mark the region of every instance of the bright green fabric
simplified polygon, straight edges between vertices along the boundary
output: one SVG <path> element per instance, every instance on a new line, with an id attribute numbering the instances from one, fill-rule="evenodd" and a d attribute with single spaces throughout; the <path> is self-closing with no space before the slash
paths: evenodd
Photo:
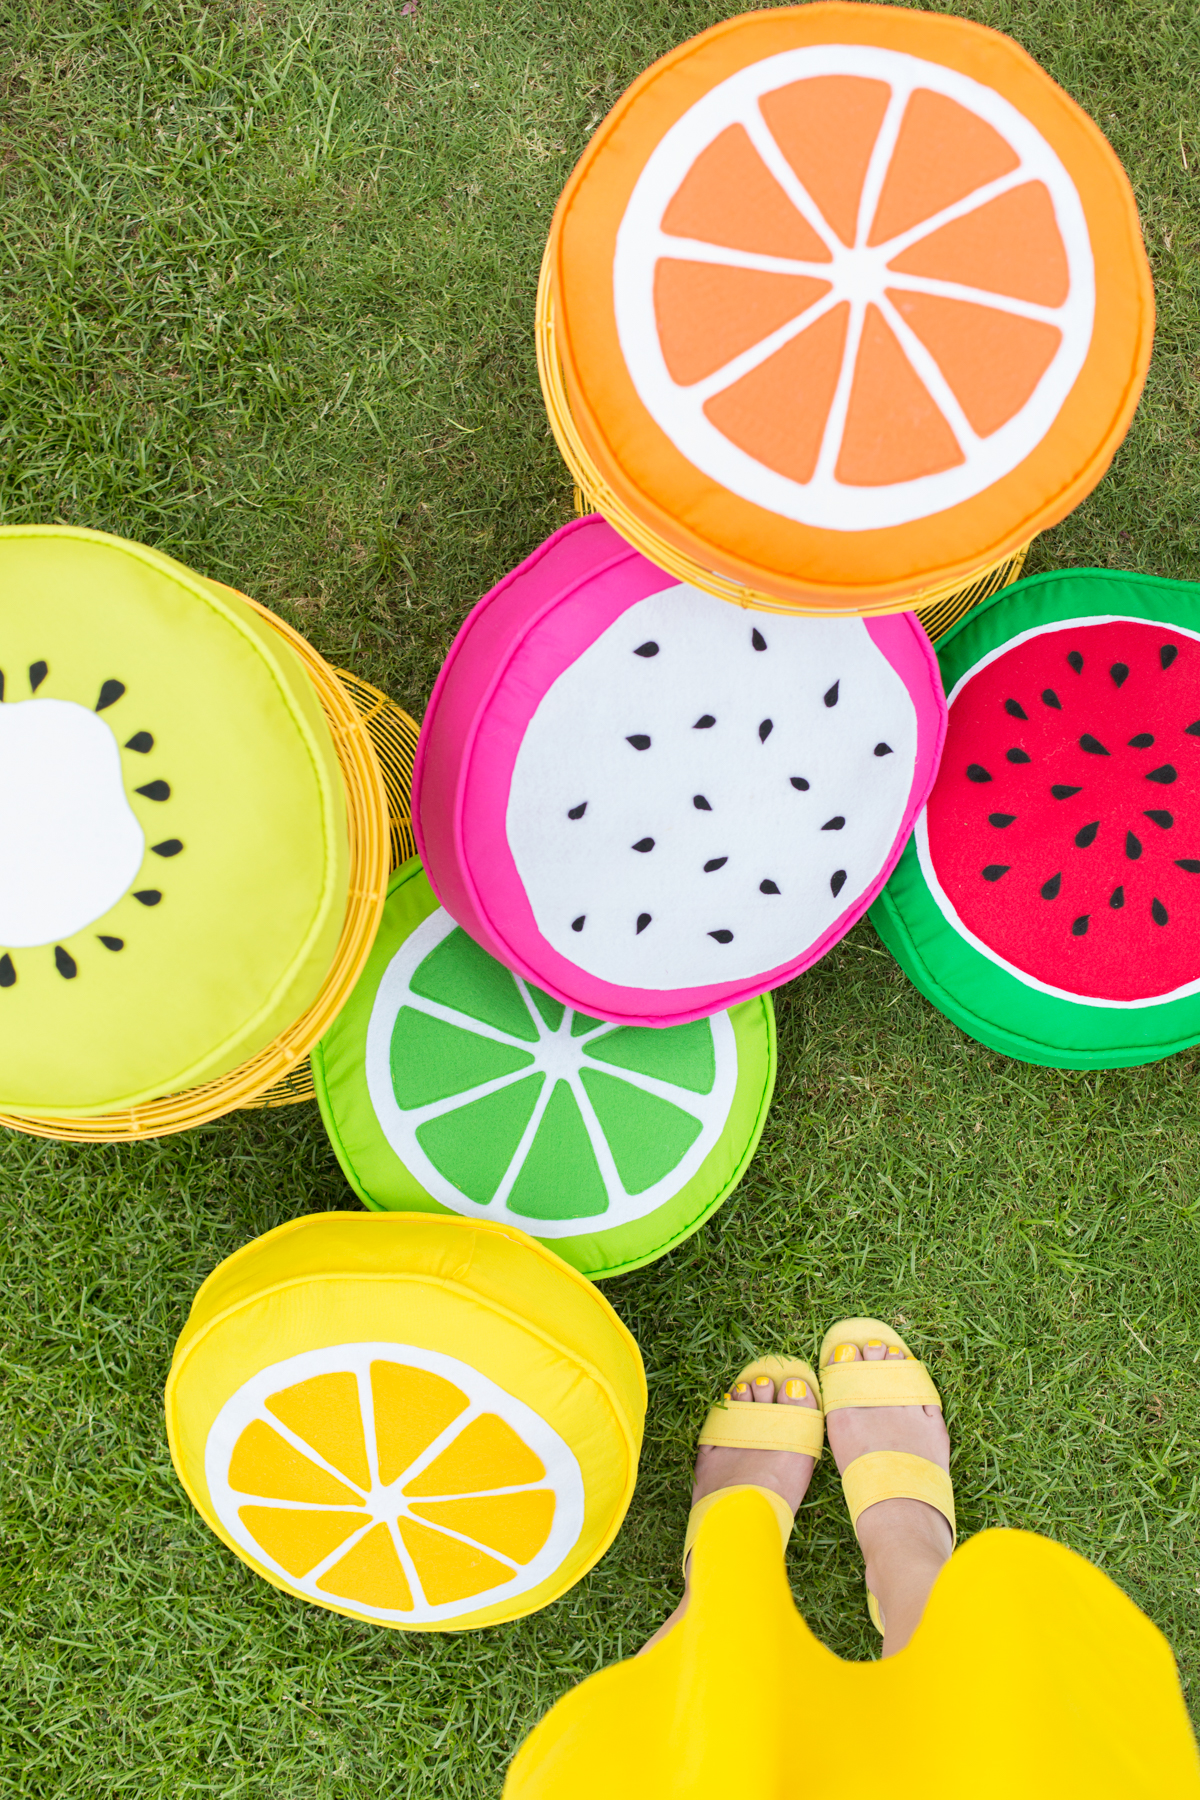
<path id="1" fill-rule="evenodd" d="M 446 1016 L 421 1015 L 407 1002 L 380 1013 L 388 1032 L 392 1097 L 406 1111 L 431 1106 L 433 1114 L 415 1128 L 416 1143 L 443 1178 L 479 1207 L 489 1207 L 514 1159 L 521 1159 L 506 1201 L 515 1221 L 534 1233 L 553 1222 L 570 1234 L 542 1236 L 549 1247 L 592 1278 L 622 1273 L 660 1255 L 694 1231 L 736 1186 L 757 1145 L 771 1096 L 775 1067 L 774 1014 L 769 996 L 743 1004 L 729 1014 L 737 1071 L 724 1124 L 696 1170 L 670 1192 L 670 1176 L 704 1130 L 687 1108 L 718 1092 L 713 1029 L 707 1021 L 658 1030 L 617 1027 L 597 1031 L 598 1021 L 564 1013 L 561 1004 L 522 984 L 455 929 L 419 961 L 404 991 L 482 1023 L 478 1036 Z M 366 1205 L 383 1210 L 450 1210 L 404 1162 L 379 1117 L 366 1073 L 368 1033 L 380 985 L 410 936 L 438 912 L 437 901 L 416 858 L 393 876 L 378 939 L 354 994 L 312 1056 L 321 1111 L 347 1178 Z M 589 1039 L 578 1078 L 617 1175 L 630 1196 L 665 1182 L 667 1194 L 643 1216 L 605 1226 L 610 1195 L 576 1097 L 567 1081 L 533 1066 L 538 1036 L 533 1014 L 570 1046 Z M 471 1088 L 495 1080 L 501 1084 L 476 1096 Z M 515 1042 L 488 1037 L 489 1027 Z"/>
<path id="2" fill-rule="evenodd" d="M 0 668 L 5 673 L 4 706 L 55 699 L 94 709 L 106 681 L 125 691 L 99 714 L 119 745 L 122 782 L 147 843 L 142 869 L 118 903 L 68 938 L 33 947 L 6 947 L 17 979 L 0 990 L 0 1109 L 68 1114 L 111 1111 L 209 1080 L 243 1062 L 289 1026 L 314 1000 L 334 955 L 344 916 L 349 876 L 344 790 L 331 737 L 308 677 L 292 651 L 247 604 L 150 549 L 96 533 L 59 527 L 0 528 Z M 61 947 L 77 974 L 65 979 L 55 961 Z M 161 800 L 137 791 L 158 784 L 170 791 Z M 153 852 L 163 842 L 182 844 L 172 855 Z M 137 901 L 137 891 L 160 893 L 158 902 Z M 47 665 L 35 691 L 30 670 Z"/>

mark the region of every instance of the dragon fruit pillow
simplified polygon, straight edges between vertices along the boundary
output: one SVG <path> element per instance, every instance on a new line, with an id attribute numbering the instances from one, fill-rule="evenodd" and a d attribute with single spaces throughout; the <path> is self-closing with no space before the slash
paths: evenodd
<path id="1" fill-rule="evenodd" d="M 414 775 L 414 820 L 424 867 L 445 910 L 491 955 L 571 1008 L 619 1023 L 665 1026 L 704 1017 L 775 987 L 809 968 L 851 928 L 886 882 L 933 784 L 947 717 L 936 657 L 916 617 L 818 618 L 745 610 L 675 581 L 595 516 L 566 525 L 486 596 L 468 616 L 441 671 L 424 725 Z"/>

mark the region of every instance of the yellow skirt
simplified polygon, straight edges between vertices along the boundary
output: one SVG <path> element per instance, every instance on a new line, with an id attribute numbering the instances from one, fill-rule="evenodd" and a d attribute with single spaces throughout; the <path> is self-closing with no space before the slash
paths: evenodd
<path id="1" fill-rule="evenodd" d="M 736 1489 L 703 1520 L 693 1553 L 691 1602 L 684 1618 L 652 1652 L 605 1669 L 563 1697 L 523 1744 L 510 1769 L 504 1800 L 940 1800 L 1200 1800 L 1200 1768 L 1170 1649 L 1159 1631 L 1111 1581 L 1076 1553 L 1033 1534 L 997 1529 L 972 1538 L 946 1564 L 908 1649 L 887 1661 L 846 1663 L 820 1645 L 794 1607 L 781 1558 L 778 1526 L 765 1498 Z"/>

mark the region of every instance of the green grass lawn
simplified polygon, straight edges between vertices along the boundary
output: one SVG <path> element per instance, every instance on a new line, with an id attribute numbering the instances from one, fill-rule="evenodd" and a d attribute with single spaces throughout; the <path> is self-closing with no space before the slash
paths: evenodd
<path id="1" fill-rule="evenodd" d="M 881 1311 L 928 1353 L 948 1402 L 962 1527 L 1026 1525 L 1068 1543 L 1106 1568 L 1165 1630 L 1199 1699 L 1200 1052 L 1131 1073 L 1064 1074 L 1016 1065 L 977 1047 L 925 1005 L 864 924 L 815 971 L 779 994 L 780 1084 L 760 1152 L 742 1188 L 711 1224 L 671 1257 L 605 1288 L 642 1346 L 651 1390 L 642 1478 L 625 1528 L 605 1560 L 562 1601 L 519 1624 L 465 1637 L 391 1634 L 301 1605 L 259 1581 L 203 1527 L 175 1484 L 159 1402 L 174 1340 L 199 1281 L 239 1244 L 299 1213 L 352 1204 L 313 1106 L 239 1116 L 185 1136 L 131 1147 L 75 1149 L 11 1135 L 0 1144 L 0 1467 L 3 1471 L 0 1795 L 460 1800 L 498 1793 L 507 1760 L 538 1715 L 571 1683 L 636 1646 L 675 1601 L 691 1448 L 703 1409 L 747 1353 L 787 1344 L 808 1352 L 840 1311 Z M 537 267 L 554 200 L 591 127 L 652 57 L 737 8 L 689 0 L 337 0 L 212 0 L 0 0 L 0 519 L 71 522 L 137 537 L 257 596 L 419 716 L 441 657 L 472 600 L 570 514 L 571 492 L 540 405 L 530 328 Z M 1147 394 L 1126 447 L 1093 499 L 1035 547 L 1030 570 L 1094 564 L 1200 578 L 1200 12 L 1192 0 L 984 0 L 949 8 L 1012 32 L 1100 121 L 1136 186 L 1158 289 L 1161 322 Z M 817 1632 L 842 1656 L 874 1654 L 853 1540 L 831 1467 L 820 1465 L 789 1558 L 796 1595 Z"/>

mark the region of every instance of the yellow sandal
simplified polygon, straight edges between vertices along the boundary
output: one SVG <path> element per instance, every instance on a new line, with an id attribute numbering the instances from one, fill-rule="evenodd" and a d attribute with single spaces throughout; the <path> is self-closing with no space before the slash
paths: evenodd
<path id="1" fill-rule="evenodd" d="M 876 1318 L 846 1318 L 831 1327 L 823 1339 L 819 1356 L 825 1413 L 847 1407 L 924 1405 L 943 1406 L 928 1370 L 896 1332 Z M 947 1472 L 929 1459 L 905 1452 L 881 1451 L 858 1456 L 842 1474 L 843 1490 L 853 1526 L 866 1508 L 888 1498 L 910 1498 L 927 1503 L 944 1516 L 956 1541 L 956 1523 L 952 1480 Z M 904 1359 L 827 1363 L 832 1350 L 841 1343 L 854 1343 L 861 1352 L 866 1340 L 877 1340 L 904 1351 Z M 881 1635 L 885 1627 L 876 1596 L 867 1588 L 868 1612 Z"/>
<path id="2" fill-rule="evenodd" d="M 806 1381 L 817 1400 L 817 1407 L 733 1401 L 730 1392 L 710 1410 L 698 1438 L 698 1444 L 733 1448 L 785 1450 L 820 1457 L 824 1447 L 824 1414 L 821 1383 L 809 1365 L 797 1359 L 768 1356 L 751 1363 L 738 1374 L 738 1383 L 765 1374 L 775 1381 L 777 1394 L 790 1377 Z M 753 1483 L 715 1490 L 696 1503 L 689 1514 L 683 1554 L 684 1571 L 701 1522 L 717 1500 L 732 1492 L 751 1491 L 764 1495 L 775 1513 L 785 1550 L 794 1522 L 794 1515 L 781 1494 Z"/>

